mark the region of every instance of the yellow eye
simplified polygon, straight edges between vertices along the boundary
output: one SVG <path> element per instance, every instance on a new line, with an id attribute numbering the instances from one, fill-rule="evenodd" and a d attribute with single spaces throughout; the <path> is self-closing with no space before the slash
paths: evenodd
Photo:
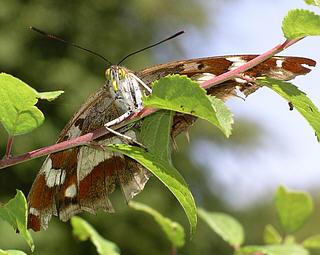
<path id="1" fill-rule="evenodd" d="M 106 79 L 109 81 L 111 79 L 110 74 L 110 68 L 108 68 L 105 72 Z"/>
<path id="2" fill-rule="evenodd" d="M 119 74 L 119 78 L 120 80 L 124 78 L 126 73 L 125 74 L 125 70 L 123 69 L 119 69 L 118 76 Z"/>

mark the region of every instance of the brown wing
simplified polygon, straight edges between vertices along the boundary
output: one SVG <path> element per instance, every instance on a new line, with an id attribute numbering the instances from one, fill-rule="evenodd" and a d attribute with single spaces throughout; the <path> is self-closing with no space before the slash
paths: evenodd
<path id="1" fill-rule="evenodd" d="M 171 62 L 153 66 L 146 68 L 136 74 L 148 85 L 154 81 L 169 74 L 176 74 L 187 75 L 190 77 L 200 74 L 207 73 L 217 76 L 235 68 L 257 57 L 259 55 L 232 55 L 228 56 L 224 56 L 203 58 Z M 243 74 L 253 77 L 266 76 L 282 80 L 288 80 L 292 79 L 298 75 L 302 75 L 310 72 L 310 69 L 305 66 L 315 66 L 316 62 L 313 60 L 307 58 L 274 56 L 261 63 L 247 71 Z"/>
<path id="2" fill-rule="evenodd" d="M 28 227 L 36 231 L 47 228 L 51 215 L 58 215 L 61 220 L 66 221 L 73 215 L 84 210 L 95 213 L 98 208 L 102 208 L 104 211 L 113 212 L 114 210 L 108 196 L 114 191 L 117 180 L 127 201 L 142 190 L 149 177 L 149 172 L 139 164 L 131 159 L 121 154 L 107 150 L 93 148 L 85 146 L 75 148 L 51 154 L 46 158 L 33 184 L 28 196 L 28 206 L 29 210 L 28 219 Z M 106 123 L 120 116 L 124 112 L 120 112 L 106 89 L 102 88 L 89 98 L 72 118 L 61 133 L 57 141 L 59 142 L 72 139 L 102 127 Z M 107 145 L 111 143 L 127 143 L 127 141 L 115 136 L 107 136 L 100 138 L 97 142 L 101 145 Z M 132 130 L 128 130 L 123 133 L 134 138 L 135 134 Z"/>
<path id="3" fill-rule="evenodd" d="M 156 80 L 169 74 L 177 74 L 186 75 L 192 79 L 201 82 L 213 78 L 226 72 L 234 69 L 258 56 L 259 55 L 232 55 L 228 56 L 224 56 L 203 58 L 178 61 L 152 66 L 142 70 L 136 74 L 140 78 L 149 86 Z M 266 76 L 281 80 L 290 80 L 299 75 L 303 75 L 309 73 L 311 70 L 306 66 L 315 66 L 316 62 L 308 58 L 275 56 L 242 73 L 246 76 L 251 77 L 257 77 Z M 254 83 L 249 83 L 242 79 L 232 79 L 207 89 L 207 93 L 215 96 L 224 101 L 237 95 L 236 89 L 238 89 L 247 96 L 257 90 L 260 86 Z M 177 113 L 174 119 L 172 133 L 173 137 L 186 130 L 196 119 L 196 117 Z"/>

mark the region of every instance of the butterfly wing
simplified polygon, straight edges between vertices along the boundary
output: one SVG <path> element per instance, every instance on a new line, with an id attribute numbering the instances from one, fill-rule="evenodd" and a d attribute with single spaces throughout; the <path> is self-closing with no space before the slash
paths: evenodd
<path id="1" fill-rule="evenodd" d="M 178 74 L 185 75 L 199 82 L 213 78 L 226 72 L 234 69 L 244 64 L 258 56 L 259 55 L 231 55 L 229 56 L 224 56 L 204 58 L 178 61 L 149 67 L 138 72 L 137 76 L 149 85 L 156 80 L 169 74 Z M 294 78 L 298 75 L 303 75 L 311 71 L 311 70 L 305 66 L 315 66 L 316 62 L 308 58 L 275 56 L 242 73 L 246 76 L 251 77 L 269 76 L 268 77 L 286 81 Z M 240 89 L 247 95 L 253 92 L 248 88 L 249 84 L 244 80 L 234 79 L 220 84 L 213 89 L 209 90 L 210 94 L 215 94 L 222 99 L 225 100 L 235 95 L 230 88 L 233 87 L 240 86 Z M 224 96 L 221 92 L 221 87 L 226 89 Z M 220 90 L 218 94 L 218 89 L 219 86 Z"/>
<path id="2" fill-rule="evenodd" d="M 232 55 L 228 56 L 223 56 L 203 58 L 171 62 L 148 67 L 135 74 L 149 86 L 151 86 L 151 83 L 169 74 L 177 74 L 186 75 L 192 79 L 201 83 L 238 67 L 257 57 L 259 55 Z M 255 77 L 268 76 L 268 77 L 286 81 L 294 78 L 299 75 L 308 74 L 311 70 L 307 66 L 315 66 L 316 62 L 308 58 L 275 56 L 268 59 L 243 73 L 244 76 L 253 78 Z M 230 98 L 237 96 L 237 89 L 247 96 L 261 87 L 254 83 L 248 83 L 245 79 L 235 78 L 214 86 L 207 89 L 207 93 L 225 101 Z M 174 137 L 187 129 L 197 118 L 193 116 L 184 114 L 177 113 L 174 118 L 172 130 L 172 136 Z"/>
<path id="3" fill-rule="evenodd" d="M 73 215 L 82 211 L 88 211 L 94 214 L 98 208 L 102 208 L 104 211 L 113 212 L 114 210 L 108 197 L 114 190 L 117 182 L 119 182 L 124 195 L 127 201 L 142 190 L 149 177 L 149 172 L 137 162 L 119 153 L 87 146 L 82 146 L 50 154 L 44 162 L 33 184 L 28 196 L 28 206 L 29 210 L 28 219 L 28 227 L 36 231 L 47 228 L 50 219 L 52 215 L 58 215 L 61 220 L 66 221 Z M 72 118 L 63 130 L 58 138 L 57 143 L 75 138 L 100 128 L 106 123 L 120 116 L 124 112 L 121 112 L 112 99 L 108 90 L 105 87 L 99 90 L 86 101 Z M 111 143 L 127 143 L 127 141 L 117 136 L 106 135 L 97 140 L 98 145 L 105 146 Z M 122 130 L 125 135 L 135 138 L 135 132 L 131 130 Z"/>

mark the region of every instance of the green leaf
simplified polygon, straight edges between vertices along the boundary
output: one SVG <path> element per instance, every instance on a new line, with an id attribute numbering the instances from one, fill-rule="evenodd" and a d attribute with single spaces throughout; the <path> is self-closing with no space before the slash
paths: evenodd
<path id="1" fill-rule="evenodd" d="M 311 236 L 303 241 L 302 244 L 305 248 L 320 248 L 320 236 L 319 234 L 317 235 Z"/>
<path id="2" fill-rule="evenodd" d="M 279 245 L 275 244 L 275 245 L 255 246 L 246 246 L 236 250 L 235 254 L 247 254 L 262 253 L 268 255 L 309 255 L 309 251 L 305 249 L 299 245 L 291 244 Z"/>
<path id="3" fill-rule="evenodd" d="M 0 77 L 0 120 L 3 125 L 9 134 L 10 135 L 19 135 L 30 132 L 41 125 L 44 120 L 44 116 L 42 112 L 35 106 L 38 100 L 37 98 L 45 98 L 49 100 L 52 100 L 59 95 L 62 91 L 39 93 L 25 83 L 18 79 L 10 75 L 1 72 Z"/>
<path id="4" fill-rule="evenodd" d="M 37 92 L 38 96 L 36 96 L 40 99 L 44 99 L 49 101 L 53 101 L 54 100 L 58 97 L 63 93 L 65 92 L 63 91 L 52 91 L 50 92 Z"/>
<path id="5" fill-rule="evenodd" d="M 5 221 L 6 221 L 16 230 L 18 229 L 28 244 L 32 252 L 34 249 L 34 243 L 31 235 L 27 229 L 27 204 L 26 199 L 23 193 L 19 190 L 17 190 L 16 196 L 12 199 L 6 204 L 5 205 L 1 204 L 0 205 L 0 218 L 1 218 Z"/>
<path id="6" fill-rule="evenodd" d="M 314 130 L 319 141 L 320 139 L 320 114 L 317 108 L 307 96 L 304 92 L 300 91 L 297 87 L 290 83 L 269 78 L 263 77 L 256 80 L 259 84 L 266 86 L 271 89 L 277 93 L 293 105 L 293 106 L 309 123 Z"/>
<path id="7" fill-rule="evenodd" d="M 286 190 L 282 185 L 275 191 L 275 204 L 280 222 L 283 228 L 286 232 L 291 233 L 296 231 L 301 228 L 304 223 L 309 219 L 312 213 L 313 209 L 313 203 L 311 197 L 307 193 L 303 192 L 298 192 L 290 191 Z"/>
<path id="8" fill-rule="evenodd" d="M 285 238 L 283 243 L 286 244 L 295 244 L 296 242 L 295 236 L 291 235 L 287 235 Z"/>
<path id="9" fill-rule="evenodd" d="M 44 117 L 42 113 L 38 108 L 34 106 L 37 102 L 37 92 L 26 84 L 20 80 L 10 75 L 1 72 L 0 77 L 0 118 L 2 123 L 8 132 L 9 134 L 16 135 L 22 134 L 30 132 L 34 129 L 41 125 L 44 120 Z"/>
<path id="10" fill-rule="evenodd" d="M 114 243 L 105 239 L 86 221 L 79 217 L 75 216 L 74 215 L 71 219 L 71 224 L 73 228 L 73 235 L 77 237 L 81 241 L 85 241 L 90 238 L 91 242 L 95 245 L 98 254 L 103 255 L 120 255 L 120 251 L 117 245 Z"/>
<path id="11" fill-rule="evenodd" d="M 282 28 L 284 35 L 288 40 L 297 39 L 307 36 L 312 35 L 320 35 L 320 16 L 315 14 L 314 13 L 307 10 L 302 10 L 296 9 L 288 12 L 287 16 L 284 19 L 282 23 Z"/>
<path id="12" fill-rule="evenodd" d="M 194 235 L 197 222 L 197 215 L 196 206 L 192 195 L 185 181 L 179 172 L 167 161 L 163 160 L 156 156 L 151 153 L 145 151 L 144 149 L 133 146 L 122 144 L 111 144 L 106 147 L 108 148 L 117 151 L 132 158 L 141 164 L 152 172 L 161 182 L 167 186 L 167 187 L 177 199 L 183 208 L 186 214 L 189 221 L 190 227 L 191 237 Z"/>
<path id="13" fill-rule="evenodd" d="M 282 240 L 281 235 L 279 233 L 272 225 L 268 224 L 269 225 L 266 225 L 263 236 L 264 242 L 264 243 L 269 244 L 280 244 Z"/>
<path id="14" fill-rule="evenodd" d="M 227 136 L 225 137 L 229 137 L 231 135 L 233 120 L 233 115 L 231 111 L 225 106 L 223 101 L 215 97 L 211 96 L 207 96 L 208 98 L 211 102 L 211 104 L 215 111 L 218 122 L 219 123 L 221 127 L 220 128 L 224 133 Z"/>
<path id="15" fill-rule="evenodd" d="M 164 160 L 169 160 L 170 156 L 171 137 L 170 136 L 171 132 L 173 115 L 174 113 L 171 111 L 164 110 L 160 110 L 144 118 L 143 121 L 140 134 L 141 138 L 141 142 L 147 147 L 150 152 Z"/>
<path id="16" fill-rule="evenodd" d="M 197 82 L 193 81 L 184 75 L 169 75 L 162 78 L 153 83 L 151 96 L 143 96 L 144 105 L 149 108 L 158 108 L 170 110 L 193 115 L 201 118 L 207 120 L 218 127 L 228 137 L 231 133 L 233 120 L 231 111 L 225 106 L 221 100 L 207 95 L 205 90 L 201 88 Z"/>
<path id="17" fill-rule="evenodd" d="M 136 202 L 131 201 L 130 203 L 129 201 L 129 206 L 137 210 L 143 211 L 153 216 L 154 218 L 161 227 L 162 229 L 165 233 L 172 244 L 177 247 L 180 247 L 184 246 L 185 242 L 185 233 L 183 227 L 177 222 L 173 221 L 170 219 L 163 216 L 158 212 L 150 207 L 144 204 Z"/>
<path id="18" fill-rule="evenodd" d="M 319 7 L 320 5 L 320 1 L 318 0 L 305 0 L 305 3 L 309 5 L 314 5 Z"/>
<path id="19" fill-rule="evenodd" d="M 244 241 L 244 231 L 242 225 L 234 218 L 229 215 L 222 213 L 209 212 L 199 207 L 198 212 L 199 217 L 203 219 L 212 229 L 214 231 L 219 235 L 227 242 L 232 246 L 240 246 Z"/>
<path id="20" fill-rule="evenodd" d="M 18 250 L 1 250 L 0 248 L 0 255 L 28 255 L 22 251 Z"/>

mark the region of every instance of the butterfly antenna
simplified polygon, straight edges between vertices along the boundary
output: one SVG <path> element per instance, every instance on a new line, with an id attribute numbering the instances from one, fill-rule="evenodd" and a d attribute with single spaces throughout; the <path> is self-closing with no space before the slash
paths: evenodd
<path id="1" fill-rule="evenodd" d="M 111 65 L 113 64 L 107 59 L 105 57 L 98 53 L 83 47 L 74 43 L 70 42 L 67 41 L 63 39 L 53 35 L 45 33 L 45 32 L 32 26 L 29 27 L 29 28 L 34 31 L 39 33 L 44 36 L 47 37 L 57 40 L 66 44 L 68 44 L 75 47 L 88 52 L 101 58 L 105 61 Z"/>
<path id="2" fill-rule="evenodd" d="M 118 64 L 119 65 L 125 60 L 129 57 L 143 51 L 158 45 L 174 38 L 184 33 L 185 33 L 184 29 L 183 31 L 178 32 L 171 36 L 161 41 L 151 45 L 143 48 L 134 52 L 131 53 L 123 58 Z"/>

